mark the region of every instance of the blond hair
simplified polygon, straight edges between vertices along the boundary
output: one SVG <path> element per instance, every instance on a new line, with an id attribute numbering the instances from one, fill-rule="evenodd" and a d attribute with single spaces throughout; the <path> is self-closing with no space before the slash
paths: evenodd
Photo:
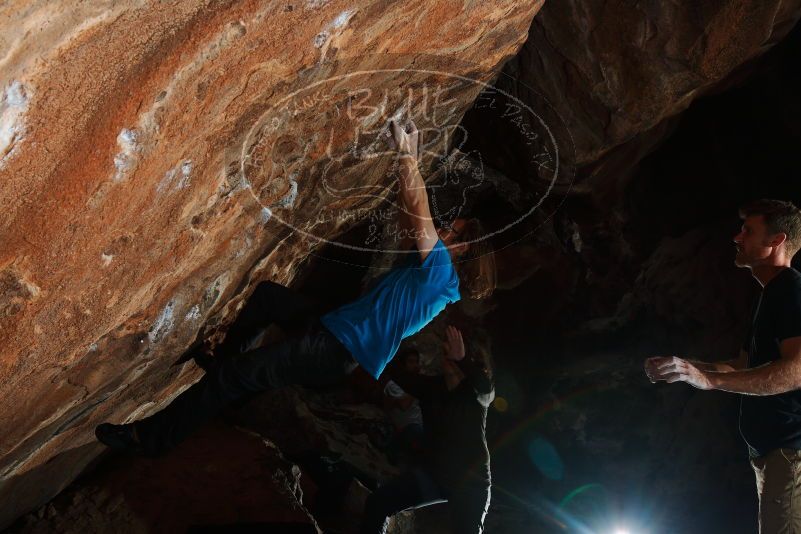
<path id="1" fill-rule="evenodd" d="M 464 227 L 459 233 L 459 241 L 468 244 L 467 251 L 456 260 L 456 268 L 460 281 L 460 290 L 463 295 L 472 299 L 482 299 L 490 296 L 496 287 L 496 268 L 493 247 L 486 235 L 480 221 L 473 217 L 465 223 Z"/>

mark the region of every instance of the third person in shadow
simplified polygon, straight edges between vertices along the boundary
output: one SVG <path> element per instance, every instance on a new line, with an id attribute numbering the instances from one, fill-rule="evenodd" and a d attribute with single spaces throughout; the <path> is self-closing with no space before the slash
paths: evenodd
<path id="1" fill-rule="evenodd" d="M 421 465 L 411 469 L 380 487 L 367 498 L 361 530 L 362 534 L 385 533 L 389 517 L 401 511 L 447 501 L 449 505 L 452 531 L 456 533 L 483 533 L 483 525 L 490 501 L 490 456 L 486 441 L 486 422 L 487 410 L 495 395 L 491 364 L 489 358 L 474 354 L 466 356 L 464 341 L 459 330 L 450 325 L 446 330 L 447 337 L 441 376 L 429 376 L 394 367 L 389 370 L 390 377 L 406 392 L 419 400 L 423 417 L 424 439 L 424 457 Z"/>

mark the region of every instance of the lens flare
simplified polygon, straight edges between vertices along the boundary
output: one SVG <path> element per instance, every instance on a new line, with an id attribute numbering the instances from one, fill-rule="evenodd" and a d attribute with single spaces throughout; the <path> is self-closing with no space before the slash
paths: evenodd
<path id="1" fill-rule="evenodd" d="M 561 480 L 564 474 L 564 464 L 556 448 L 548 441 L 541 437 L 537 437 L 530 442 L 528 449 L 529 456 L 532 462 L 542 475 L 551 480 Z"/>
<path id="2" fill-rule="evenodd" d="M 493 402 L 493 406 L 496 411 L 503 413 L 507 411 L 509 407 L 508 401 L 503 397 L 497 396 Z"/>

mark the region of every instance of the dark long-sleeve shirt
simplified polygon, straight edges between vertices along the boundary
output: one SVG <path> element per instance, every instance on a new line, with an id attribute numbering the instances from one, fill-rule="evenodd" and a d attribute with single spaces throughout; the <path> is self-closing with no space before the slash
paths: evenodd
<path id="1" fill-rule="evenodd" d="M 456 363 L 466 376 L 452 391 L 447 389 L 444 377 L 415 374 L 392 368 L 390 375 L 406 392 L 419 399 L 423 417 L 425 441 L 425 462 L 427 468 L 438 484 L 449 491 L 466 483 L 490 485 L 490 456 L 486 441 L 486 424 L 487 410 L 494 397 L 494 385 L 485 371 L 467 357 Z"/>

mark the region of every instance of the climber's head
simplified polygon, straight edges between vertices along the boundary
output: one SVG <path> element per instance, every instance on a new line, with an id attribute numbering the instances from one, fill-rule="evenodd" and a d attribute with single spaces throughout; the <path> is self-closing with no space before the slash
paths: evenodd
<path id="1" fill-rule="evenodd" d="M 457 218 L 448 226 L 437 230 L 440 238 L 449 250 L 460 280 L 460 292 L 468 298 L 477 299 L 488 297 L 496 287 L 496 270 L 493 247 L 487 237 L 480 221 L 475 218 L 467 219 Z"/>

